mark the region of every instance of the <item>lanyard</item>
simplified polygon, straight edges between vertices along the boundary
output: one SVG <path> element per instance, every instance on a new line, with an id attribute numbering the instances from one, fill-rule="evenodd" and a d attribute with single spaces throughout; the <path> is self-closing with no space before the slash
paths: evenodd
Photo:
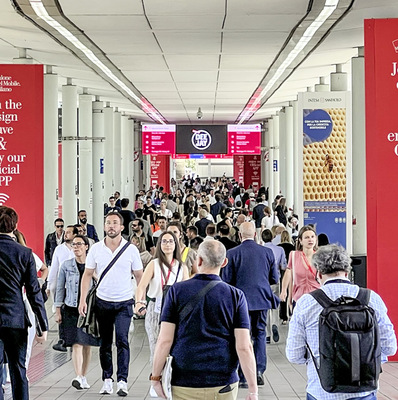
<path id="1" fill-rule="evenodd" d="M 161 276 L 161 285 L 163 290 L 164 285 L 168 283 L 169 278 L 173 267 L 174 266 L 174 262 L 175 260 L 173 259 L 170 265 L 170 268 L 168 268 L 168 274 L 166 280 L 166 282 L 164 282 L 164 277 L 162 272 Z"/>

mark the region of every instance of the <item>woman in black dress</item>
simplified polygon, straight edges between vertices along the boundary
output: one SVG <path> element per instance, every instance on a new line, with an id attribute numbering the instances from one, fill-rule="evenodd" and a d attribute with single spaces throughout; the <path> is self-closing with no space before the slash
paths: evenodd
<path id="1" fill-rule="evenodd" d="M 80 299 L 80 285 L 82 276 L 85 268 L 86 256 L 89 246 L 89 242 L 86 236 L 78 235 L 72 240 L 72 246 L 75 257 L 66 261 L 61 265 L 58 277 L 55 298 L 56 314 L 55 318 L 57 323 L 63 323 L 65 346 L 72 347 L 72 359 L 76 375 L 71 384 L 78 390 L 91 388 L 87 381 L 86 377 L 91 355 L 91 350 L 90 346 L 99 346 L 99 339 L 92 337 L 79 328 L 77 328 L 77 324 L 79 315 L 78 311 L 78 307 Z"/>

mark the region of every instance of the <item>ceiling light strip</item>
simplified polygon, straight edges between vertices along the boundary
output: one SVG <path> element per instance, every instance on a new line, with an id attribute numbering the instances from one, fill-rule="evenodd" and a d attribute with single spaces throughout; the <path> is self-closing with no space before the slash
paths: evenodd
<path id="1" fill-rule="evenodd" d="M 283 62 L 278 68 L 259 95 L 255 98 L 253 103 L 250 105 L 248 109 L 243 112 L 242 116 L 237 124 L 241 124 L 250 118 L 257 110 L 260 106 L 261 101 L 287 69 L 311 40 L 315 34 L 335 10 L 337 8 L 339 0 L 326 0 L 324 7 L 315 20 L 311 23 L 293 49 L 292 49 Z"/>
<path id="2" fill-rule="evenodd" d="M 165 120 L 161 115 L 148 101 L 144 101 L 139 97 L 102 62 L 98 58 L 93 51 L 88 48 L 74 35 L 57 21 L 49 15 L 41 0 L 29 0 L 30 3 L 36 15 L 61 34 L 61 35 L 78 49 L 94 64 L 118 86 L 127 94 L 131 97 L 141 106 L 143 111 L 149 116 L 162 124 L 165 124 Z"/>

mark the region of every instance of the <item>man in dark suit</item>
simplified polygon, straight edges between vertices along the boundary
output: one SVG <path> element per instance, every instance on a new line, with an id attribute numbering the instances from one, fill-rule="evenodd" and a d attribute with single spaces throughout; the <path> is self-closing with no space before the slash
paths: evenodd
<path id="1" fill-rule="evenodd" d="M 55 231 L 47 235 L 45 246 L 45 261 L 48 268 L 51 264 L 52 258 L 55 248 L 64 241 L 64 221 L 62 218 L 58 218 L 54 221 Z"/>
<path id="2" fill-rule="evenodd" d="M 242 290 L 245 294 L 248 303 L 248 307 L 251 324 L 251 332 L 257 367 L 257 377 L 258 385 L 264 385 L 264 381 L 263 374 L 266 369 L 266 330 L 267 310 L 275 308 L 279 305 L 279 299 L 273 293 L 271 286 L 279 281 L 279 273 L 272 250 L 255 243 L 255 226 L 250 222 L 244 222 L 240 227 L 239 233 L 242 243 L 238 246 L 227 251 L 228 264 L 222 272 L 222 279 L 226 282 Z M 247 383 L 240 372 L 240 379 L 239 387 L 243 388 L 247 388 Z"/>
<path id="3" fill-rule="evenodd" d="M 18 218 L 17 213 L 11 208 L 1 205 L 0 210 L 0 368 L 2 372 L 5 351 L 7 354 L 14 400 L 29 400 L 28 382 L 26 376 L 25 362 L 27 346 L 27 330 L 30 323 L 26 313 L 22 293 L 23 286 L 26 290 L 27 298 L 36 317 L 38 324 L 43 332 L 41 337 L 36 336 L 36 340 L 41 343 L 45 341 L 47 336 L 48 324 L 40 288 L 37 277 L 35 261 L 32 254 L 32 250 L 15 242 L 11 235 L 17 227 Z M 0 398 L 4 397 L 1 389 Z"/>
<path id="4" fill-rule="evenodd" d="M 86 210 L 81 210 L 78 213 L 79 224 L 83 224 L 86 226 L 87 236 L 88 237 L 92 239 L 96 242 L 100 241 L 99 240 L 95 227 L 92 225 L 87 223 L 87 214 Z"/>

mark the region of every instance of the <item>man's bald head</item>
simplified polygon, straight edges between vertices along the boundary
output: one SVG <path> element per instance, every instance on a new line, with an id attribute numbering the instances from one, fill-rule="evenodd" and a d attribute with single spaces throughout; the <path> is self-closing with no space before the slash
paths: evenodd
<path id="1" fill-rule="evenodd" d="M 237 224 L 238 226 L 245 222 L 245 215 L 241 214 L 239 216 L 238 214 L 237 220 Z"/>
<path id="2" fill-rule="evenodd" d="M 255 235 L 255 227 L 253 223 L 249 222 L 245 222 L 241 224 L 240 228 L 240 232 L 242 239 L 242 240 L 247 239 L 254 239 Z"/>

